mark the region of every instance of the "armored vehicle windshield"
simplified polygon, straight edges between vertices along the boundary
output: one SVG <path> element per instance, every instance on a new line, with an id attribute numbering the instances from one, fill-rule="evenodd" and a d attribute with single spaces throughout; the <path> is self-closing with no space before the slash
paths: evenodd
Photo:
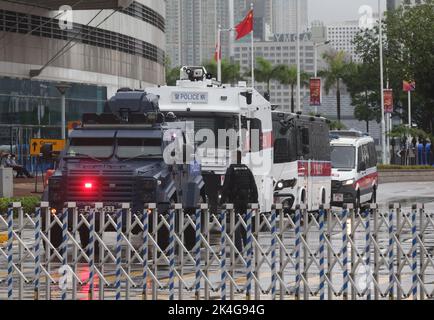
<path id="1" fill-rule="evenodd" d="M 69 158 L 74 157 L 87 157 L 85 156 L 96 158 L 108 158 L 112 156 L 114 148 L 114 138 L 93 138 L 84 137 L 80 138 L 74 138 L 70 139 L 69 147 L 66 152 L 66 156 Z"/>

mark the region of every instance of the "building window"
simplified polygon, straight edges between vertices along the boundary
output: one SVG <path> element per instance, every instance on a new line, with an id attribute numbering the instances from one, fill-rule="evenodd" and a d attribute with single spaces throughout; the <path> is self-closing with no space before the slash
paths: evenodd
<path id="1" fill-rule="evenodd" d="M 46 126 L 55 126 L 60 125 L 61 120 L 60 107 L 60 95 L 55 86 L 55 82 L 35 80 L 0 77 L 0 123 L 5 124 L 11 124 L 36 125 L 39 123 Z M 71 121 L 80 120 L 83 113 L 100 113 L 104 111 L 104 105 L 107 99 L 107 88 L 100 86 L 71 83 L 71 87 L 66 91 L 66 115 L 67 121 Z M 42 129 L 46 134 L 42 135 L 46 138 L 52 137 L 56 137 L 60 134 L 58 129 L 48 129 Z M 9 141 L 1 143 L 2 135 L 0 129 L 0 144 L 9 144 Z"/>
<path id="2" fill-rule="evenodd" d="M 73 30 L 62 30 L 59 26 L 59 20 L 46 17 L 18 13 L 5 10 L 0 10 L 0 21 L 4 22 L 0 27 L 0 31 L 12 32 L 26 34 L 32 29 L 32 35 L 37 36 L 68 41 L 68 40 L 97 47 L 105 48 L 140 56 L 144 58 L 158 63 L 164 66 L 165 55 L 164 51 L 153 44 L 118 33 L 84 25 L 73 23 Z M 23 21 L 18 24 L 17 21 Z"/>
<path id="3" fill-rule="evenodd" d="M 130 6 L 124 9 L 120 10 L 120 12 L 131 16 L 137 18 L 154 26 L 158 28 L 165 33 L 165 21 L 164 17 L 152 9 L 140 3 L 134 1 Z"/>

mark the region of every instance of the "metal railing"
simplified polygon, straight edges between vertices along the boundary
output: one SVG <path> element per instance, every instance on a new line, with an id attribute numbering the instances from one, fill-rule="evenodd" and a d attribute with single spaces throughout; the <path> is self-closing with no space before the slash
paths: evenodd
<path id="1" fill-rule="evenodd" d="M 48 203 L 42 203 L 33 214 L 24 213 L 20 203 L 13 203 L 6 214 L 0 215 L 0 228 L 7 230 L 8 239 L 6 244 L 0 246 L 0 299 L 253 299 L 430 299 L 434 298 L 434 263 L 433 258 L 434 216 L 418 204 L 407 211 L 395 204 L 383 213 L 375 204 L 364 210 L 353 209 L 351 205 L 337 211 L 325 207 L 313 213 L 300 206 L 293 212 L 286 212 L 281 205 L 275 205 L 270 213 L 259 213 L 257 205 L 252 204 L 245 213 L 236 213 L 232 204 L 227 204 L 217 213 L 210 213 L 207 204 L 201 204 L 194 214 L 186 214 L 180 204 L 174 204 L 166 213 L 159 213 L 155 204 L 146 204 L 143 212 L 132 213 L 129 204 L 122 204 L 112 213 L 105 212 L 103 203 L 97 203 L 87 212 L 80 211 L 74 203 L 67 203 L 62 212 L 53 215 Z M 82 248 L 79 238 L 81 230 L 87 230 L 89 243 L 86 248 Z M 236 233 L 245 230 L 242 249 L 237 244 Z M 60 234 L 59 241 L 53 241 L 53 233 Z"/>

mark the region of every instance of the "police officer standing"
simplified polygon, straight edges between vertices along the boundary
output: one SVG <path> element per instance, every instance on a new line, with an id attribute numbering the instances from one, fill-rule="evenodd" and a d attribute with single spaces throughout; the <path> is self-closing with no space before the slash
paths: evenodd
<path id="1" fill-rule="evenodd" d="M 258 203 L 258 192 L 254 177 L 250 169 L 245 165 L 241 163 L 242 156 L 241 151 L 237 151 L 237 164 L 231 164 L 226 173 L 222 191 L 221 204 L 229 203 L 233 203 L 236 217 L 235 224 L 238 224 L 238 213 L 242 216 L 246 215 L 247 208 L 249 203 Z M 239 252 L 242 252 L 243 245 L 246 241 L 246 229 L 240 224 L 235 231 L 235 245 Z"/>

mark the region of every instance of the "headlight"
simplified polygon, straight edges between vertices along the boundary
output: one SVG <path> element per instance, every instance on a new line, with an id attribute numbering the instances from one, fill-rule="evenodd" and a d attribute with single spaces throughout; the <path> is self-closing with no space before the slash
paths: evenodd
<path id="1" fill-rule="evenodd" d="M 355 180 L 354 179 L 350 179 L 350 180 L 343 181 L 342 185 L 350 185 L 354 184 Z"/>
<path id="2" fill-rule="evenodd" d="M 275 186 L 275 191 L 279 191 L 286 188 L 293 188 L 296 184 L 296 179 L 291 179 L 293 180 L 282 180 L 277 182 Z"/>

